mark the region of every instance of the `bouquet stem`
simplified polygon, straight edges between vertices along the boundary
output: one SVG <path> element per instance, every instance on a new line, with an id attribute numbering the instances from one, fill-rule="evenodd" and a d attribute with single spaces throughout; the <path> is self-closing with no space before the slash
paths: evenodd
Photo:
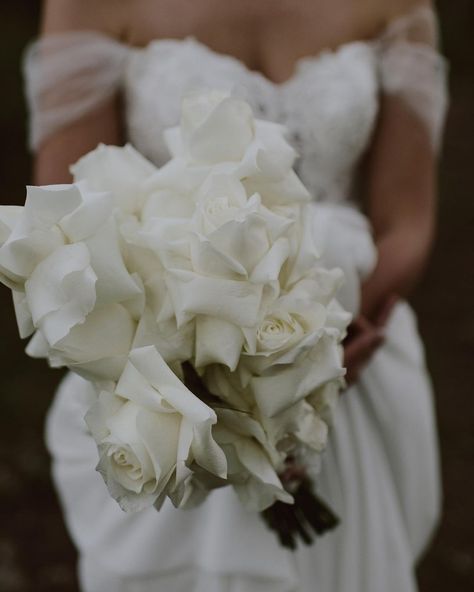
<path id="1" fill-rule="evenodd" d="M 261 513 L 262 517 L 270 529 L 276 532 L 280 542 L 283 546 L 292 550 L 296 550 L 298 538 L 305 544 L 310 545 L 314 542 L 315 538 L 337 527 L 339 523 L 339 519 L 325 502 L 314 493 L 310 479 L 305 477 L 296 487 L 292 494 L 296 503 L 292 505 L 281 502 L 277 502 Z"/>

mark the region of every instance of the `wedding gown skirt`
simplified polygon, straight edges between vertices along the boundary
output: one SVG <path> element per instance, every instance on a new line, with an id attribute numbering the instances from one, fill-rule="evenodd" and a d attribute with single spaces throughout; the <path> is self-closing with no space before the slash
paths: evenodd
<path id="1" fill-rule="evenodd" d="M 300 546 L 295 553 L 282 548 L 258 515 L 245 510 L 229 487 L 214 491 L 202 506 L 192 510 L 177 510 L 167 502 L 160 512 L 149 509 L 137 514 L 124 514 L 109 494 L 101 476 L 93 470 L 98 460 L 97 448 L 83 420 L 92 393 L 87 383 L 70 373 L 61 384 L 48 418 L 47 431 L 48 444 L 53 458 L 53 472 L 71 534 L 80 551 L 80 578 L 84 592 L 408 592 L 416 590 L 413 573 L 414 563 L 428 541 L 439 512 L 439 480 L 431 389 L 414 315 L 406 301 L 396 306 L 386 330 L 386 340 L 363 373 L 361 379 L 341 396 L 317 488 L 341 518 L 341 525 L 309 547 Z M 354 306 L 360 273 L 374 263 L 370 237 L 361 215 L 337 205 L 347 222 L 354 222 L 351 234 L 346 232 L 334 242 L 332 257 L 346 256 L 341 262 L 347 277 L 345 292 L 341 293 L 346 307 Z"/>

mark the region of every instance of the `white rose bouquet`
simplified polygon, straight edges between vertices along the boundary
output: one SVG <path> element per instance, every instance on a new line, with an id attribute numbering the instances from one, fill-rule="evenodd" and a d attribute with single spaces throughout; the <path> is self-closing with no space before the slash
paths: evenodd
<path id="1" fill-rule="evenodd" d="M 47 358 L 52 367 L 66 366 L 95 384 L 97 398 L 85 417 L 99 450 L 98 468 L 111 494 L 126 512 L 154 505 L 158 510 L 167 496 L 180 509 L 197 504 L 214 488 L 230 484 L 246 507 L 261 512 L 286 546 L 294 546 L 297 533 L 309 543 L 311 526 L 318 534 L 338 523 L 334 515 L 315 495 L 309 476 L 314 477 L 344 373 L 341 343 L 351 317 L 335 300 L 344 276 L 340 270 L 324 268 L 314 219 L 318 207 L 309 208 L 309 195 L 292 169 L 295 153 L 284 137 L 284 127 L 255 119 L 247 102 L 219 92 L 198 92 L 183 98 L 181 124 L 165 134 L 173 158 L 158 170 L 131 147 L 100 146 L 73 166 L 74 184 L 29 188 L 25 206 L 0 208 L 0 280 L 11 289 L 21 337 L 32 336 L 27 348 L 28 355 Z"/>

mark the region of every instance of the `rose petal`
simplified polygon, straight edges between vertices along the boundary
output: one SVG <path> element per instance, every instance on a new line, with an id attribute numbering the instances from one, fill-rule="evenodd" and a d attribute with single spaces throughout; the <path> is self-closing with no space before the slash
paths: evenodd
<path id="1" fill-rule="evenodd" d="M 199 315 L 196 320 L 196 358 L 195 363 L 197 368 L 214 363 L 219 363 L 225 365 L 232 371 L 235 369 L 239 361 L 242 348 L 244 341 L 244 336 L 240 327 L 226 321 L 209 316 Z"/>
<path id="2" fill-rule="evenodd" d="M 45 338 L 52 346 L 65 337 L 74 326 L 83 323 L 87 315 L 93 310 L 96 300 L 96 293 L 95 286 L 97 278 L 90 265 L 90 256 L 89 251 L 83 243 L 62 246 L 37 265 L 31 276 L 25 285 L 26 299 L 30 308 L 34 325 L 40 328 Z"/>
<path id="3" fill-rule="evenodd" d="M 188 321 L 189 315 L 203 314 L 226 320 L 241 327 L 252 326 L 257 322 L 262 292 L 262 286 L 244 282 L 200 276 L 191 272 L 179 270 L 170 270 L 166 279 L 168 288 L 171 295 L 176 316 L 179 326 Z"/>

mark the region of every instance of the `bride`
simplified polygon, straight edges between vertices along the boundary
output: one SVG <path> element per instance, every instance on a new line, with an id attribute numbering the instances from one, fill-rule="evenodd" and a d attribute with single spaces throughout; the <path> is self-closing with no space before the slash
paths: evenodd
<path id="1" fill-rule="evenodd" d="M 437 23 L 432 3 L 422 0 L 241 0 L 235 3 L 212 0 L 100 0 L 49 0 L 45 3 L 41 37 L 28 52 L 25 73 L 31 113 L 31 146 L 36 151 L 35 180 L 38 184 L 70 182 L 68 166 L 100 142 L 115 144 L 128 140 L 159 166 L 168 158 L 161 132 L 178 121 L 181 95 L 193 87 L 225 88 L 246 96 L 258 117 L 284 123 L 300 156 L 296 169 L 315 199 L 350 216 L 355 229 L 349 238 L 335 237 L 341 256 L 336 262 L 350 279 L 362 277 L 353 309 L 356 315 L 344 348 L 349 387 L 341 398 L 317 488 L 341 516 L 341 526 L 309 547 L 299 547 L 295 553 L 285 550 L 257 516 L 245 511 L 228 487 L 212 493 L 202 507 L 181 512 L 166 504 L 159 513 L 151 509 L 133 515 L 121 513 L 95 469 L 97 450 L 82 419 L 91 395 L 84 380 L 69 374 L 60 387 L 47 419 L 47 439 L 53 460 L 53 472 L 70 533 L 79 550 L 79 578 L 84 592 L 409 592 L 415 590 L 414 565 L 428 543 L 438 518 L 440 499 L 437 448 L 431 388 L 413 312 L 404 299 L 420 275 L 432 243 L 435 220 L 435 168 L 446 103 L 444 60 L 437 51 Z"/>

